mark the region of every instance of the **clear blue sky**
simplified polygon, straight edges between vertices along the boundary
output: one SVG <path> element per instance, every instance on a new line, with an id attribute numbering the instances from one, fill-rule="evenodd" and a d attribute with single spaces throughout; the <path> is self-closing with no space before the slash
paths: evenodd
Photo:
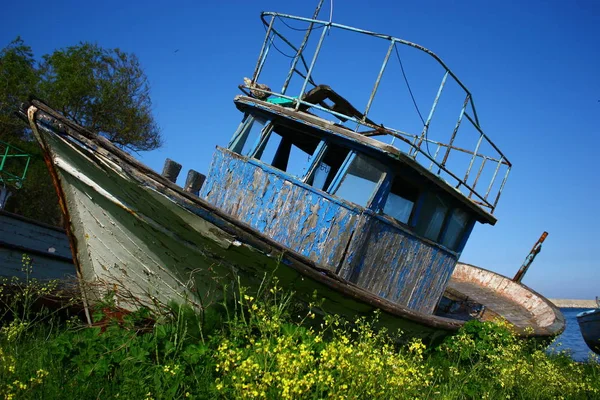
<path id="1" fill-rule="evenodd" d="M 524 282 L 548 297 L 589 298 L 600 294 L 598 199 L 600 195 L 597 156 L 600 145 L 600 4 L 597 0 L 541 1 L 335 1 L 333 21 L 389 34 L 422 44 L 437 53 L 471 90 L 476 101 L 481 124 L 515 165 L 496 213 L 499 221 L 495 227 L 477 226 L 461 260 L 512 276 L 543 230 L 550 232 L 547 241 Z M 207 172 L 215 145 L 226 145 L 241 117 L 231 102 L 243 77 L 251 75 L 264 33 L 258 17 L 262 9 L 310 16 L 317 1 L 143 2 L 110 1 L 94 2 L 8 2 L 2 6 L 3 20 L 0 30 L 0 47 L 20 34 L 38 56 L 85 40 L 137 54 L 150 80 L 155 113 L 166 143 L 160 150 L 140 155 L 145 163 L 160 171 L 165 156 L 175 159 L 187 167 Z M 360 60 L 371 58 L 370 50 L 331 49 L 339 62 L 325 65 L 342 80 L 360 72 Z M 406 68 L 412 83 L 424 78 L 408 58 Z M 321 17 L 329 17 L 327 1 Z"/>

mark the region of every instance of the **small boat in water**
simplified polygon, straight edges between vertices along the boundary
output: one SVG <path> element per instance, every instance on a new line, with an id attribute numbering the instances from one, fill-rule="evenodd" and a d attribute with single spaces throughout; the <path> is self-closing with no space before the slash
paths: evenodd
<path id="1" fill-rule="evenodd" d="M 600 354 L 600 302 L 597 296 L 596 298 L 597 306 L 598 308 L 580 313 L 577 315 L 577 319 L 581 333 L 588 347 L 597 354 Z"/>
<path id="2" fill-rule="evenodd" d="M 249 288 L 258 288 L 265 276 L 276 277 L 279 284 L 309 304 L 315 291 L 324 300 L 324 310 L 350 318 L 380 310 L 380 324 L 394 330 L 399 328 L 408 335 L 432 340 L 458 330 L 467 319 L 499 314 L 514 324 L 520 334 L 550 338 L 565 329 L 561 312 L 546 299 L 517 282 L 488 271 L 457 262 L 476 222 L 495 224 L 494 212 L 512 165 L 480 127 L 471 93 L 449 68 L 430 50 L 406 40 L 316 19 L 320 5 L 312 19 L 274 13 L 262 13 L 266 34 L 253 76 L 240 86 L 244 94 L 233 99 L 243 118 L 226 149 L 218 146 L 202 188 L 182 187 L 139 162 L 105 138 L 88 131 L 36 99 L 20 110 L 41 146 L 61 202 L 76 266 L 84 288 L 84 299 L 91 303 L 109 291 L 123 308 L 183 301 L 203 310 L 221 298 L 225 289 L 238 281 Z M 443 74 L 430 113 L 420 132 L 410 133 L 376 122 L 368 116 L 392 53 L 399 57 L 398 46 L 428 55 Z M 362 111 L 328 85 L 315 83 L 314 69 L 323 43 L 331 30 L 385 43 L 382 65 Z M 447 142 L 433 140 L 427 133 L 447 80 L 460 90 L 463 96 Z M 279 92 L 270 90 L 274 77 L 261 75 L 276 43 L 295 53 Z M 459 147 L 460 126 L 468 125 L 475 134 L 475 147 L 470 150 Z M 291 23 L 306 24 L 296 42 L 282 34 Z M 453 312 L 468 302 L 480 311 L 464 316 Z M 453 168 L 452 159 L 466 158 L 463 170 Z M 312 35 L 319 36 L 316 46 L 308 46 Z M 286 93 L 293 88 L 298 89 L 297 96 Z M 480 190 L 483 177 L 490 181 Z"/>

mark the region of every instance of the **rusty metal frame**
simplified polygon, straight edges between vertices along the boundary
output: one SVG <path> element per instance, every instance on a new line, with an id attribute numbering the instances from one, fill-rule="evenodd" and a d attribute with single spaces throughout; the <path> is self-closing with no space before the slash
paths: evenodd
<path id="1" fill-rule="evenodd" d="M 493 214 L 505 185 L 512 165 L 505 155 L 484 132 L 481 127 L 471 92 L 437 55 L 430 50 L 415 43 L 395 37 L 331 22 L 317 19 L 322 0 L 312 18 L 307 18 L 272 12 L 263 12 L 260 17 L 267 31 L 252 78 L 252 87 L 242 85 L 242 87 L 290 101 L 296 110 L 303 106 L 324 112 L 340 119 L 356 124 L 355 131 L 359 132 L 360 127 L 368 128 L 370 136 L 379 136 L 380 140 L 390 137 L 394 146 L 394 139 L 400 139 L 399 145 L 409 145 L 407 150 L 399 149 L 406 152 L 431 171 L 437 170 L 437 175 L 443 178 L 481 208 Z M 367 102 L 367 106 L 361 118 L 350 116 L 303 100 L 308 84 L 316 86 L 312 74 L 325 40 L 333 29 L 344 30 L 390 42 Z M 367 116 L 371 109 L 392 52 L 397 45 L 406 46 L 428 54 L 443 68 L 444 72 L 440 85 L 421 132 L 411 133 L 385 126 L 370 123 Z M 453 81 L 465 92 L 465 99 L 453 130 L 447 143 L 427 138 L 428 130 L 448 79 Z M 259 78 L 270 50 L 276 39 L 295 53 L 280 93 L 267 88 L 260 88 L 255 85 Z M 465 120 L 477 130 L 477 146 L 472 150 L 462 148 L 454 145 L 461 126 Z M 284 20 L 290 20 L 307 24 L 306 33 L 297 47 L 282 33 L 283 29 L 291 27 Z M 447 164 L 450 154 L 457 152 L 472 155 L 468 167 L 464 171 L 452 170 Z M 486 191 L 476 189 L 486 165 L 492 165 L 494 172 Z M 304 58 L 310 36 L 316 27 L 322 29 L 312 56 Z M 286 93 L 293 75 L 298 75 L 303 79 L 301 89 L 298 95 L 292 96 Z M 472 169 L 476 159 L 481 159 L 482 163 L 477 172 L 475 179 L 470 178 Z M 493 149 L 492 154 L 484 154 L 479 151 L 485 142 Z M 497 178 L 504 174 L 499 188 L 493 190 Z M 429 145 L 436 145 L 435 156 L 429 153 Z M 281 30 L 277 29 L 279 19 L 285 25 Z M 304 67 L 305 73 L 298 71 L 299 62 Z M 439 162 L 437 157 L 442 150 L 443 159 Z M 469 113 L 466 109 L 470 105 Z"/>

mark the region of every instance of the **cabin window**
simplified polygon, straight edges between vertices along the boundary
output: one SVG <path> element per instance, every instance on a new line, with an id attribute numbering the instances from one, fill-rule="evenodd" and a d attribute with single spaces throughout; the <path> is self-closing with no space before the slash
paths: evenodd
<path id="1" fill-rule="evenodd" d="M 418 197 L 419 193 L 416 187 L 415 187 L 400 177 L 396 176 L 393 181 L 391 188 L 383 210 L 384 213 L 405 224 L 408 224 Z"/>
<path id="2" fill-rule="evenodd" d="M 276 155 L 278 149 L 282 141 L 282 137 L 278 134 L 271 132 L 270 134 L 264 137 L 261 143 L 256 151 L 252 156 L 257 159 L 262 161 L 267 164 L 272 165 Z"/>
<path id="3" fill-rule="evenodd" d="M 470 221 L 469 214 L 461 209 L 456 208 L 452 212 L 448 220 L 448 225 L 441 244 L 450 249 L 455 250 L 457 249 L 465 232 L 468 225 Z"/>
<path id="4" fill-rule="evenodd" d="M 296 177 L 301 178 L 305 176 L 308 169 L 311 157 L 315 152 L 320 141 L 315 137 L 304 134 L 298 134 L 288 131 L 280 133 L 275 129 L 265 136 L 257 150 L 254 154 L 254 158 L 258 159 L 265 163 Z"/>
<path id="5" fill-rule="evenodd" d="M 262 133 L 265 128 L 270 129 L 266 119 L 262 119 L 254 116 L 250 116 L 243 122 L 238 130 L 238 132 L 234 137 L 229 146 L 229 149 L 234 152 L 242 155 L 249 156 L 257 143 Z"/>
<path id="6" fill-rule="evenodd" d="M 385 172 L 384 166 L 376 160 L 361 154 L 357 154 L 350 160 L 350 165 L 334 191 L 333 194 L 341 198 L 361 206 L 366 207 L 373 196 Z"/>
<path id="7" fill-rule="evenodd" d="M 421 207 L 415 229 L 416 233 L 429 239 L 437 242 L 447 214 L 449 209 L 448 204 L 438 195 L 434 193 L 429 193 L 425 198 Z"/>
<path id="8" fill-rule="evenodd" d="M 325 148 L 323 157 L 316 164 L 311 171 L 306 181 L 306 183 L 322 191 L 326 191 L 339 171 L 350 150 L 331 143 L 328 143 Z"/>

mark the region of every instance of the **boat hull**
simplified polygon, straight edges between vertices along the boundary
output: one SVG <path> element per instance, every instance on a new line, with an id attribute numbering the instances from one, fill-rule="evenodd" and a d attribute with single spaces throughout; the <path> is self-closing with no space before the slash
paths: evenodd
<path id="1" fill-rule="evenodd" d="M 595 309 L 578 314 L 577 318 L 581 333 L 588 347 L 597 354 L 600 354 L 600 309 Z"/>
<path id="2" fill-rule="evenodd" d="M 225 214 L 201 199 L 188 193 L 142 165 L 101 137 L 89 138 L 66 125 L 67 121 L 40 110 L 36 115 L 36 135 L 42 147 L 60 198 L 79 275 L 84 283 L 86 301 L 93 302 L 110 295 L 117 305 L 126 308 L 164 305 L 172 302 L 189 304 L 201 310 L 221 301 L 224 293 L 239 283 L 250 288 L 258 288 L 265 278 L 277 280 L 279 285 L 295 294 L 299 301 L 312 302 L 314 292 L 322 300 L 325 312 L 338 314 L 351 319 L 380 310 L 379 323 L 391 330 L 402 330 L 407 336 L 435 340 L 459 329 L 463 322 L 416 312 L 374 295 L 343 279 Z"/>
<path id="3" fill-rule="evenodd" d="M 379 324 L 392 331 L 402 330 L 406 337 L 420 337 L 427 341 L 434 341 L 454 332 L 464 324 L 462 320 L 421 313 L 380 297 L 340 277 L 306 257 L 284 246 L 205 201 L 188 193 L 137 161 L 104 138 L 91 134 L 41 103 L 35 101 L 25 112 L 42 148 L 60 200 L 78 273 L 84 288 L 84 301 L 94 302 L 108 295 L 121 307 L 160 306 L 173 302 L 190 304 L 201 311 L 218 302 L 238 284 L 255 290 L 267 279 L 276 279 L 285 290 L 294 292 L 299 301 L 307 303 L 314 301 L 314 294 L 323 301 L 323 311 L 352 319 L 379 311 Z M 531 332 L 519 331 L 524 335 L 548 337 L 560 333 L 560 329 L 551 332 L 544 327 L 533 326 Z"/>

